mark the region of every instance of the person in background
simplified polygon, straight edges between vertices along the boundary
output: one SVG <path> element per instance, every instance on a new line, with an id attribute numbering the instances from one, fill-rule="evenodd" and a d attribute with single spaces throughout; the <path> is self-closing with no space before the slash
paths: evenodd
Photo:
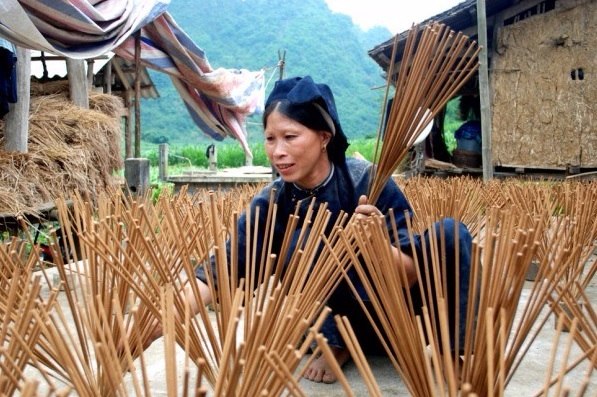
<path id="1" fill-rule="evenodd" d="M 413 251 L 407 230 L 406 217 L 412 215 L 412 210 L 406 198 L 393 180 L 388 181 L 376 205 L 369 204 L 366 197 L 372 165 L 369 161 L 346 157 L 347 139 L 340 124 L 332 92 L 326 84 L 316 84 L 310 76 L 278 80 L 266 102 L 263 118 L 265 150 L 269 160 L 280 176 L 261 191 L 251 200 L 251 213 L 256 214 L 256 208 L 260 207 L 258 224 L 264 227 L 268 211 L 270 192 L 275 189 L 275 203 L 278 207 L 273 236 L 272 253 L 279 253 L 289 217 L 298 205 L 300 219 L 304 219 L 304 214 L 313 198 L 317 204 L 327 203 L 332 216 L 330 231 L 335 217 L 344 212 L 362 217 L 375 215 L 388 217 L 391 208 L 399 231 L 398 241 L 391 241 L 395 263 L 405 267 L 409 285 L 416 307 L 420 308 L 421 300 L 413 257 L 423 254 L 421 241 L 427 235 L 416 236 Z M 347 316 L 365 352 L 374 354 L 383 353 L 382 345 L 345 280 L 333 293 L 327 304 L 333 310 L 321 329 L 341 366 L 348 361 L 349 354 L 333 319 L 336 314 Z M 461 319 L 465 318 L 467 299 L 471 244 L 471 236 L 463 224 L 447 218 L 444 223 L 447 258 L 459 243 L 460 291 L 451 291 L 448 298 L 451 303 L 459 295 Z M 315 359 L 303 376 L 311 381 L 331 383 L 337 380 L 322 355 Z M 242 213 L 237 224 L 238 252 L 245 252 L 246 237 L 256 238 L 258 247 L 264 243 L 264 230 L 257 231 L 255 236 L 246 236 L 246 215 Z M 211 301 L 206 272 L 203 266 L 196 270 L 197 281 L 205 304 Z M 363 299 L 368 300 L 355 272 L 349 275 Z M 244 255 L 238 255 L 238 274 L 245 274 Z M 448 285 L 454 285 L 454 271 L 448 273 Z M 291 243 L 295 244 L 302 225 L 298 225 Z M 448 260 L 448 270 L 456 265 L 452 255 L 452 261 Z M 453 241 L 456 227 L 460 241 Z M 450 310 L 453 314 L 458 309 L 451 306 Z M 227 247 L 229 255 L 231 249 L 229 240 Z M 193 302 L 196 311 L 199 302 Z M 215 275 L 215 266 L 212 262 L 212 269 Z M 255 264 L 261 263 L 258 257 Z"/>
<path id="2" fill-rule="evenodd" d="M 208 161 L 208 169 L 211 171 L 216 171 L 217 169 L 217 152 L 216 147 L 214 144 L 210 144 L 207 148 L 205 154 Z"/>
<path id="3" fill-rule="evenodd" d="M 481 127 L 480 104 L 479 97 L 475 95 L 461 95 L 459 102 L 459 118 L 464 122 L 454 131 L 454 136 L 457 142 L 457 149 L 464 150 L 470 152 L 480 153 L 482 144 L 481 133 Z"/>

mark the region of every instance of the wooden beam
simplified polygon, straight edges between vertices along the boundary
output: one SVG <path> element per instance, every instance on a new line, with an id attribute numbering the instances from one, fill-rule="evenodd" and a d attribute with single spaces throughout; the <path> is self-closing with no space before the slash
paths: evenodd
<path id="1" fill-rule="evenodd" d="M 44 56 L 39 56 L 31 57 L 31 61 L 42 61 L 40 60 L 49 61 L 64 61 L 69 58 L 67 58 L 67 57 L 54 55 L 44 54 Z M 90 59 L 96 60 L 101 59 L 108 59 L 108 56 L 104 55 L 100 56 L 98 56 Z"/>
<path id="2" fill-rule="evenodd" d="M 83 60 L 67 58 L 66 61 L 69 84 L 70 98 L 73 103 L 82 108 L 88 109 L 89 107 L 87 80 L 85 69 L 85 61 Z"/>
<path id="3" fill-rule="evenodd" d="M 151 84 L 141 84 L 140 89 L 141 87 L 141 91 L 146 90 L 150 90 L 154 89 L 154 86 Z M 132 89 L 130 86 L 128 89 Z M 118 90 L 121 92 L 122 92 L 122 90 Z"/>
<path id="4" fill-rule="evenodd" d="M 87 59 L 87 82 L 89 89 L 93 89 L 93 79 L 94 75 L 93 71 L 94 65 L 94 60 L 92 59 Z"/>
<path id="5" fill-rule="evenodd" d="M 168 168 L 169 146 L 166 142 L 158 145 L 159 153 L 159 158 L 158 156 L 159 164 L 159 179 L 162 181 L 166 181 L 168 174 Z"/>
<path id="6" fill-rule="evenodd" d="M 105 67 L 104 82 L 106 89 L 105 88 L 105 93 L 110 94 L 112 93 L 112 59 L 110 59 L 107 63 Z"/>
<path id="7" fill-rule="evenodd" d="M 113 62 L 113 67 L 125 90 L 129 90 L 132 88 L 124 72 L 118 62 Z"/>
<path id="8" fill-rule="evenodd" d="M 482 136 L 482 155 L 483 177 L 486 182 L 493 178 L 493 168 L 491 150 L 491 117 L 490 96 L 488 70 L 488 50 L 486 13 L 485 0 L 477 0 L 477 12 L 478 44 L 480 45 L 479 62 L 479 85 L 480 105 Z"/>
<path id="9" fill-rule="evenodd" d="M 131 89 L 128 89 L 125 93 L 125 106 L 127 110 L 127 115 L 125 121 L 125 159 L 131 158 L 133 157 L 132 140 L 132 130 L 133 132 L 132 123 L 133 120 L 130 109 L 131 111 L 133 93 Z"/>
<path id="10" fill-rule="evenodd" d="M 140 158 L 141 154 L 141 122 L 140 109 L 141 87 L 141 64 L 140 58 L 141 48 L 140 31 L 138 31 L 135 36 L 135 99 L 134 103 L 135 109 L 135 140 L 134 144 L 135 150 L 134 154 L 136 158 Z"/>
<path id="11" fill-rule="evenodd" d="M 9 113 L 5 116 L 4 149 L 9 152 L 15 152 L 28 153 L 28 127 L 30 99 L 31 54 L 30 50 L 16 46 L 16 53 L 17 60 L 16 67 L 17 91 L 17 102 L 14 104 L 9 104 Z"/>

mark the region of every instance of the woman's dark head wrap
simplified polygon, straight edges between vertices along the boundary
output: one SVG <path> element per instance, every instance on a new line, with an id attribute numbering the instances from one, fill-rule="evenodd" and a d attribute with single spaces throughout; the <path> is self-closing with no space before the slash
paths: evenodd
<path id="1" fill-rule="evenodd" d="M 274 108 L 286 116 L 314 130 L 324 130 L 332 133 L 332 137 L 327 146 L 328 155 L 331 161 L 337 164 L 345 163 L 345 152 L 348 146 L 347 139 L 341 127 L 338 116 L 333 95 L 331 89 L 326 84 L 316 84 L 310 76 L 304 77 L 295 77 L 277 81 L 265 104 L 265 110 L 263 120 L 264 127 L 266 126 L 267 118 Z"/>

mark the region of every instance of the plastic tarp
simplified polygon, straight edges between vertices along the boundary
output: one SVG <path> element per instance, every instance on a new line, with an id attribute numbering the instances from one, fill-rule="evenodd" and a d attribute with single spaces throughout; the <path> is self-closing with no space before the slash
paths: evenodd
<path id="1" fill-rule="evenodd" d="M 220 140 L 227 136 L 232 136 L 240 142 L 247 155 L 252 156 L 246 140 L 245 116 L 262 109 L 264 98 L 264 72 L 241 69 L 212 69 L 204 52 L 186 34 L 166 11 L 170 0 L 1 0 L 0 5 L 0 35 L 20 46 L 77 59 L 85 59 L 99 56 L 111 51 L 126 59 L 134 61 L 135 40 L 133 33 L 140 31 L 141 43 L 141 61 L 144 66 L 169 74 L 194 121 L 203 132 L 214 139 Z"/>

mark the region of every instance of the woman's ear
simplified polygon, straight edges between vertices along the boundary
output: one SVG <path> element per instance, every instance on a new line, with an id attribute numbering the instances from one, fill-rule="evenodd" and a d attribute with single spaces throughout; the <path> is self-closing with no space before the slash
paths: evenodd
<path id="1" fill-rule="evenodd" d="M 328 145 L 332 138 L 332 134 L 328 131 L 322 131 L 323 138 L 322 141 L 323 145 L 326 146 Z"/>

